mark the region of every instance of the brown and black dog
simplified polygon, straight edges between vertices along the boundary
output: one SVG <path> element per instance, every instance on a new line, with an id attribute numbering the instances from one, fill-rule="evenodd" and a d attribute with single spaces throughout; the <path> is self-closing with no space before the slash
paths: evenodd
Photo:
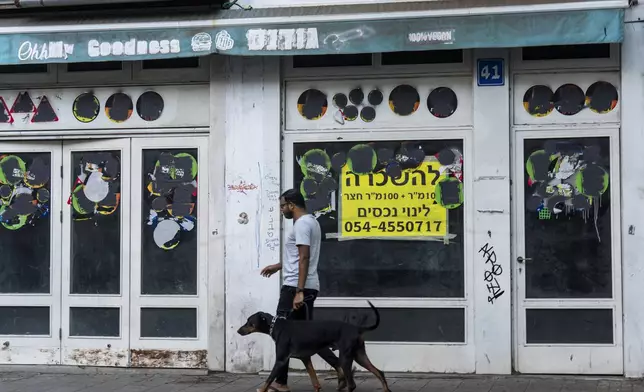
<path id="1" fill-rule="evenodd" d="M 246 323 L 237 332 L 243 336 L 253 333 L 261 333 L 268 334 L 276 342 L 276 362 L 268 378 L 260 391 L 266 392 L 276 377 L 278 370 L 286 365 L 286 360 L 290 358 L 301 359 L 305 366 L 315 390 L 321 389 L 316 373 L 310 358 L 324 348 L 333 347 L 338 349 L 341 369 L 343 374 L 338 374 L 340 383 L 340 378 L 345 377 L 349 391 L 354 391 L 356 387 L 352 372 L 352 366 L 354 360 L 361 366 L 371 372 L 380 380 L 384 392 L 391 392 L 389 388 L 383 372 L 376 368 L 368 358 L 363 337 L 364 332 L 376 330 L 380 322 L 380 314 L 373 304 L 369 302 L 370 307 L 375 311 L 376 321 L 373 326 L 361 327 L 340 321 L 290 320 L 283 317 L 275 317 L 268 313 L 258 312 L 249 317 Z M 345 385 L 339 385 L 339 389 Z"/>

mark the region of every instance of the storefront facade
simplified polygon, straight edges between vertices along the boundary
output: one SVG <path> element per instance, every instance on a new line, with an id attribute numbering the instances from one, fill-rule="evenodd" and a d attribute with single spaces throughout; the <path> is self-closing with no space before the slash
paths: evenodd
<path id="1" fill-rule="evenodd" d="M 638 108 L 643 104 L 640 53 L 642 40 L 637 7 L 600 1 L 571 3 L 561 10 L 488 9 L 489 15 L 458 18 L 458 12 L 427 28 L 428 19 L 411 20 L 403 43 L 393 21 L 301 24 L 282 29 L 260 25 L 228 27 L 201 33 L 199 25 L 169 32 L 152 42 L 153 30 L 101 38 L 96 32 L 74 32 L 77 49 L 66 53 L 73 37 L 62 30 L 60 65 L 49 64 L 36 30 L 7 45 L 20 56 L 4 64 L 48 64 L 46 73 L 13 72 L 2 80 L 1 150 L 5 211 L 0 242 L 11 260 L 0 275 L 1 306 L 6 307 L 0 363 L 184 368 L 250 372 L 271 368 L 274 345 L 268 337 L 239 337 L 235 332 L 255 310 L 274 311 L 279 293 L 279 280 L 260 277 L 261 267 L 280 260 L 283 233 L 291 227 L 279 215 L 279 194 L 290 187 L 300 188 L 323 230 L 321 289 L 315 317 L 370 322 L 367 298 L 380 309 L 383 324 L 367 338 L 371 360 L 385 371 L 460 373 L 544 373 L 644 375 L 644 343 L 637 327 L 644 314 L 638 307 L 642 259 L 637 252 L 641 186 L 638 146 L 643 142 Z M 149 53 L 172 54 L 191 48 L 184 59 L 151 58 Z M 481 30 L 491 33 L 486 41 L 479 40 Z M 201 56 L 209 51 L 232 56 Z M 149 49 L 137 51 L 142 40 Z"/>

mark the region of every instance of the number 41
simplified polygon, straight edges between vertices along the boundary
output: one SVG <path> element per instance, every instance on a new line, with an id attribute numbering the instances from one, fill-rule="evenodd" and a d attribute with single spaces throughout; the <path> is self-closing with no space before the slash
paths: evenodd
<path id="1" fill-rule="evenodd" d="M 481 69 L 481 75 L 485 80 L 490 79 L 495 80 L 500 79 L 499 69 L 498 65 L 493 65 L 495 66 L 490 67 L 487 65 Z M 489 67 L 490 68 L 492 68 L 493 73 L 490 73 Z"/>

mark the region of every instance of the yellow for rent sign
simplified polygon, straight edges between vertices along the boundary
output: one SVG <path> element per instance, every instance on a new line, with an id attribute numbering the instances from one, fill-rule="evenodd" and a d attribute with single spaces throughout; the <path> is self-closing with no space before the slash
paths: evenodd
<path id="1" fill-rule="evenodd" d="M 339 231 L 343 237 L 442 237 L 447 235 L 448 211 L 437 202 L 437 184 L 448 176 L 439 172 L 440 163 L 436 161 L 426 161 L 416 168 L 403 170 L 402 175 L 397 178 L 390 177 L 384 171 L 361 175 L 352 174 L 346 166 L 342 169 L 340 185 L 341 198 L 339 216 Z"/>

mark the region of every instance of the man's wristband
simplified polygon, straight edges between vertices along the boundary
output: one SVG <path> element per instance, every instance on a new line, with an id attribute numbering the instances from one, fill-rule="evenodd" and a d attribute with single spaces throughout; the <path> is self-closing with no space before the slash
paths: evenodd
<path id="1" fill-rule="evenodd" d="M 296 287 L 296 293 L 303 293 L 304 291 L 305 290 L 298 287 L 297 289 Z"/>

